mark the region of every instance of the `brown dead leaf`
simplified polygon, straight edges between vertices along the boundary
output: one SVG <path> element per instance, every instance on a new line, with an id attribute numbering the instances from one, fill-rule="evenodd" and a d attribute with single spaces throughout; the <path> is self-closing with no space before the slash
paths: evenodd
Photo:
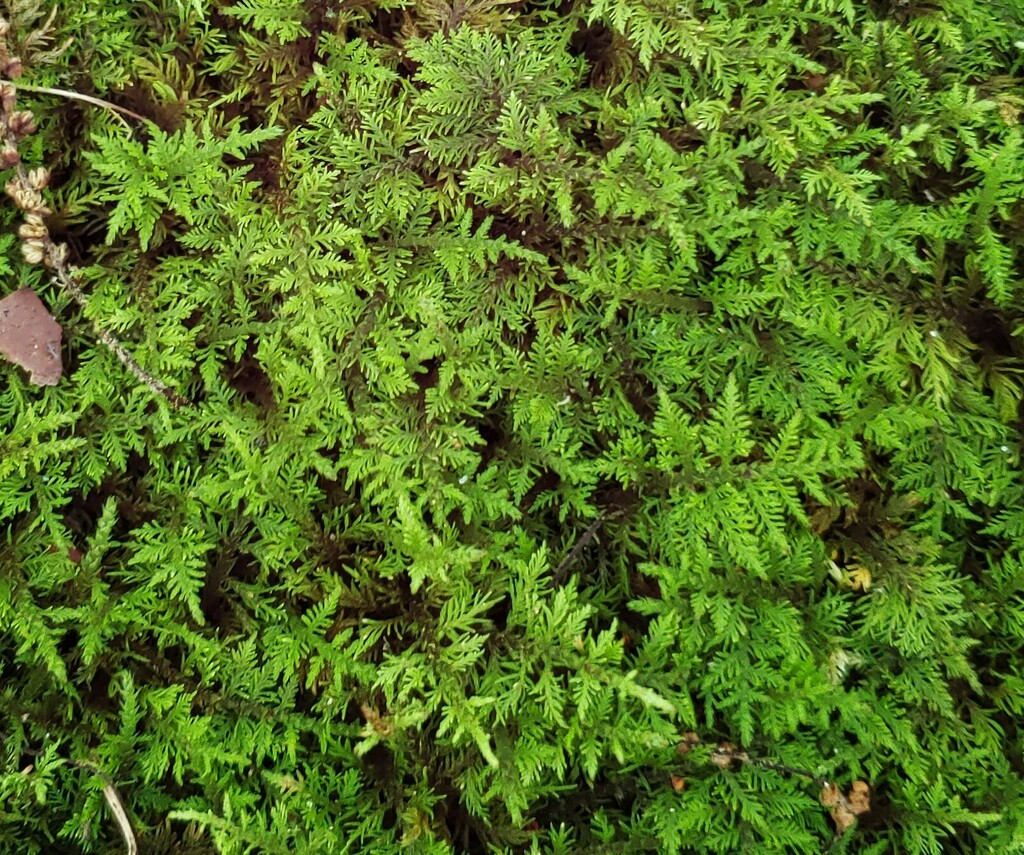
<path id="1" fill-rule="evenodd" d="M 827 784 L 823 787 L 820 800 L 823 805 L 830 808 L 830 812 L 838 835 L 841 835 L 854 825 L 858 816 L 870 811 L 870 788 L 866 782 L 859 780 L 854 782 L 848 795 L 844 796 L 839 788 L 833 784 Z"/>
<path id="2" fill-rule="evenodd" d="M 29 381 L 38 386 L 56 385 L 62 376 L 61 351 L 62 329 L 35 293 L 30 288 L 21 288 L 0 301 L 0 354 L 29 372 Z"/>
<path id="3" fill-rule="evenodd" d="M 853 783 L 850 793 L 848 795 L 848 800 L 854 813 L 858 815 L 871 811 L 870 794 L 870 788 L 868 784 L 862 780 L 858 780 Z"/>
<path id="4" fill-rule="evenodd" d="M 678 793 L 683 791 L 686 787 L 687 783 L 686 779 L 680 776 L 675 775 L 671 775 L 670 779 L 673 790 Z"/>

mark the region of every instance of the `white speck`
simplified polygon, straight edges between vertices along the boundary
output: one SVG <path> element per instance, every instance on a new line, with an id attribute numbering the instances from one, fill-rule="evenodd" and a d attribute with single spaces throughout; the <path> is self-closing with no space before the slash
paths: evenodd
<path id="1" fill-rule="evenodd" d="M 1009 453 L 1010 449 L 1007 445 L 1001 445 L 999 450 L 1003 453 Z"/>
<path id="2" fill-rule="evenodd" d="M 933 338 L 938 338 L 940 333 L 936 330 L 932 330 L 930 331 L 929 332 L 929 336 Z"/>
<path id="3" fill-rule="evenodd" d="M 333 700 L 332 698 L 328 698 L 327 700 L 326 698 L 326 705 L 329 706 L 333 705 Z"/>
<path id="4" fill-rule="evenodd" d="M 564 398 L 557 403 L 557 406 L 564 406 L 571 402 L 571 395 L 567 394 Z"/>
<path id="5" fill-rule="evenodd" d="M 676 809 L 674 808 L 670 808 L 669 811 L 670 813 L 674 813 Z"/>
<path id="6" fill-rule="evenodd" d="M 461 486 L 462 485 L 466 484 L 469 480 L 469 476 L 467 475 L 466 475 L 459 477 L 458 482 Z"/>
<path id="7" fill-rule="evenodd" d="M 521 235 L 524 236 L 526 236 L 527 232 L 526 228 L 521 231 Z"/>
<path id="8" fill-rule="evenodd" d="M 934 202 L 936 198 L 933 192 L 929 189 L 925 189 L 924 194 L 929 202 Z"/>
<path id="9" fill-rule="evenodd" d="M 889 61 L 891 62 L 887 62 L 885 65 L 886 68 L 892 68 L 893 66 L 893 62 Z"/>
<path id="10" fill-rule="evenodd" d="M 1014 43 L 1014 46 L 1021 50 L 1024 50 L 1024 40 L 1019 40 Z"/>

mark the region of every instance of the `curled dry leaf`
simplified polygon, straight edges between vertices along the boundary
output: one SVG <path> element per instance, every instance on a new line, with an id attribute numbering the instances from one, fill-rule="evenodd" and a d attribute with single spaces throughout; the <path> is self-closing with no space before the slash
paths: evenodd
<path id="1" fill-rule="evenodd" d="M 62 376 L 61 349 L 62 329 L 35 293 L 30 288 L 22 288 L 0 301 L 0 354 L 29 372 L 30 383 L 42 386 L 57 384 Z"/>

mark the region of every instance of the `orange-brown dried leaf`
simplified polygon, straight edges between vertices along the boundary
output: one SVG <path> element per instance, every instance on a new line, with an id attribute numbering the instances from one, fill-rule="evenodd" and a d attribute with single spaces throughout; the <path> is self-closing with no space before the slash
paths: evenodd
<path id="1" fill-rule="evenodd" d="M 687 783 L 685 778 L 675 775 L 671 775 L 670 779 L 673 790 L 678 793 L 683 791 L 686 787 Z"/>

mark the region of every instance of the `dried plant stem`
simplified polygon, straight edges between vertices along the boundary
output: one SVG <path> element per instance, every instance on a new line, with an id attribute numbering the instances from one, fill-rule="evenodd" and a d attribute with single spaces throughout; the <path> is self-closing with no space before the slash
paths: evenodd
<path id="1" fill-rule="evenodd" d="M 90 321 L 94 333 L 101 342 L 112 351 L 127 369 L 142 383 L 155 393 L 162 396 L 175 408 L 189 407 L 192 403 L 141 367 L 126 347 L 114 334 Z M 88 300 L 74 276 L 62 262 L 62 259 L 57 259 L 58 263 L 54 265 L 52 275 L 54 280 L 67 291 L 83 310 L 86 308 Z"/>
<path id="2" fill-rule="evenodd" d="M 778 763 L 750 755 L 746 752 L 730 747 L 726 744 L 718 746 L 712 753 L 712 761 L 719 765 L 721 760 L 746 764 L 787 775 L 802 777 L 813 781 L 820 786 L 825 786 L 829 784 L 828 780 L 810 771 Z"/>
<path id="3" fill-rule="evenodd" d="M 582 551 L 594 538 L 603 523 L 607 520 L 621 515 L 624 511 L 620 509 L 612 511 L 602 511 L 584 532 L 563 560 L 559 564 L 552 576 L 552 585 L 558 586 L 564 583 L 569 572 Z"/>
<path id="4" fill-rule="evenodd" d="M 85 769 L 100 779 L 102 783 L 102 789 L 105 799 L 124 840 L 128 855 L 138 855 L 138 845 L 123 800 L 120 795 L 112 780 L 96 766 L 92 763 L 87 761 L 75 761 L 75 765 Z"/>
<path id="5" fill-rule="evenodd" d="M 49 94 L 80 101 L 104 108 L 140 121 L 146 121 L 146 117 L 127 108 L 112 103 L 103 99 L 69 90 L 18 83 L 17 87 L 23 90 L 41 94 Z M 125 127 L 130 127 L 125 121 Z"/>

